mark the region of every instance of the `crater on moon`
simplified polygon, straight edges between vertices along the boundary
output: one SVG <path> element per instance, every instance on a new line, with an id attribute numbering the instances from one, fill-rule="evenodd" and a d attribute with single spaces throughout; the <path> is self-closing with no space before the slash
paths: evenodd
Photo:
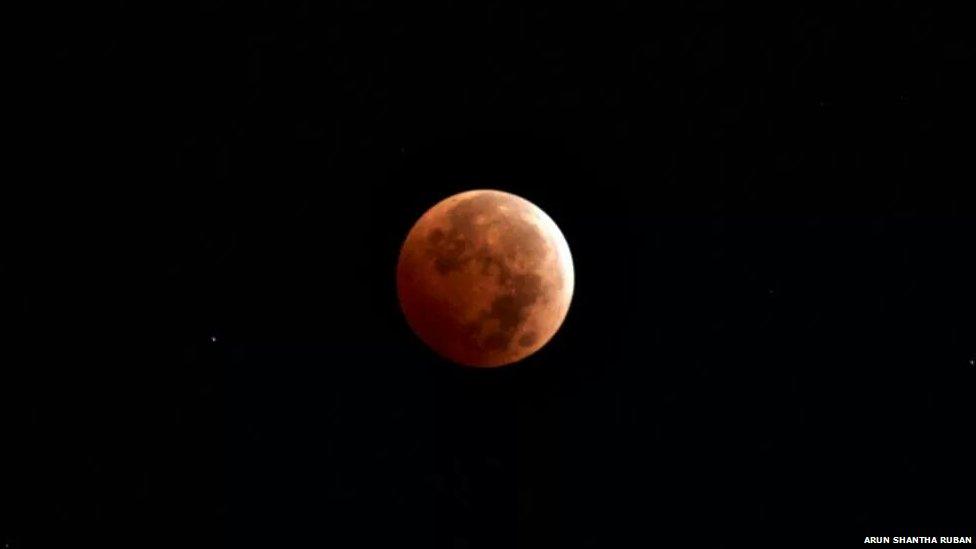
<path id="1" fill-rule="evenodd" d="M 474 366 L 497 366 L 516 361 L 536 351 L 550 339 L 564 319 L 572 296 L 573 270 L 568 247 L 560 231 L 544 212 L 526 200 L 501 191 L 479 190 L 459 194 L 442 201 L 425 213 L 409 233 L 402 250 L 398 267 L 398 294 L 409 324 L 422 340 L 439 353 L 459 363 Z"/>

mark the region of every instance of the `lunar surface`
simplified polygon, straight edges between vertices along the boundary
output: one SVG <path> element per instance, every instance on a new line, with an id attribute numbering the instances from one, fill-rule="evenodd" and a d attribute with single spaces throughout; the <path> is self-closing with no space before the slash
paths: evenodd
<path id="1" fill-rule="evenodd" d="M 462 365 L 478 367 L 497 367 L 518 361 L 537 351 L 551 339 L 566 317 L 574 289 L 574 271 L 569 248 L 561 232 L 545 212 L 526 200 L 508 193 L 492 190 L 474 190 L 452 196 L 435 205 L 420 218 L 410 231 L 401 250 L 397 270 L 398 297 L 409 325 L 426 344 L 439 354 Z"/>

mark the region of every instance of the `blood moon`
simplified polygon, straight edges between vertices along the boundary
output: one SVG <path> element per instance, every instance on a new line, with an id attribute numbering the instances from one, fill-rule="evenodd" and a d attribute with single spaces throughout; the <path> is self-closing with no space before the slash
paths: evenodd
<path id="1" fill-rule="evenodd" d="M 574 270 L 569 247 L 560 230 L 548 215 L 532 203 L 515 195 L 495 190 L 473 190 L 451 196 L 433 206 L 412 227 L 402 247 L 397 268 L 398 297 L 409 326 L 435 352 L 462 365 L 478 367 L 498 367 L 518 361 L 537 351 L 551 339 L 566 317 L 574 290 Z"/>

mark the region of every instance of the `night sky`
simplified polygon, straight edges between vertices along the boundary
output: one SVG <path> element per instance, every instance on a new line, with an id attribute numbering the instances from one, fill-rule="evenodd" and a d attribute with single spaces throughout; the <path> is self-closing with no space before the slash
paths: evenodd
<path id="1" fill-rule="evenodd" d="M 928 3 L 886 2 L 875 6 L 750 8 L 722 2 L 593 2 L 588 5 L 469 2 L 209 2 L 151 7 L 128 1 L 49 14 L 45 32 L 27 47 L 45 53 L 34 76 L 21 82 L 32 101 L 12 105 L 32 120 L 20 138 L 28 165 L 0 200 L 0 318 L 11 320 L 0 339 L 0 540 L 12 549 L 91 547 L 427 548 L 862 547 L 864 535 L 976 535 L 973 433 L 976 344 L 972 115 L 975 50 L 971 20 Z M 396 301 L 395 266 L 402 239 L 423 211 L 450 194 L 484 186 L 515 193 L 537 204 L 559 224 L 573 252 L 577 288 L 566 322 L 548 346 L 521 363 L 497 370 L 466 370 L 438 358 L 409 331 Z"/>

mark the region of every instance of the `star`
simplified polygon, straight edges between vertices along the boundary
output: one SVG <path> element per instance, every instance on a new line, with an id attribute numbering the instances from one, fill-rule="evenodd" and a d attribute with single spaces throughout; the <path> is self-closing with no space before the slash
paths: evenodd
<path id="1" fill-rule="evenodd" d="M 212 343 L 215 343 L 217 341 L 217 337 L 216 336 L 212 336 L 209 338 Z"/>

